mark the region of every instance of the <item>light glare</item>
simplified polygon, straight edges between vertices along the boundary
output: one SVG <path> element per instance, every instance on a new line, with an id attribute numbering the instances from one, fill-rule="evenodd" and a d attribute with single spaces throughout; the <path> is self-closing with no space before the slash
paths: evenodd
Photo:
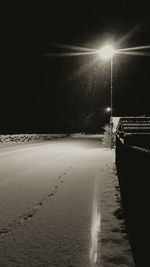
<path id="1" fill-rule="evenodd" d="M 101 49 L 99 51 L 99 55 L 102 57 L 100 58 L 106 59 L 110 59 L 112 56 L 114 52 L 114 50 L 112 46 L 111 45 L 107 45 L 105 46 Z"/>
<path id="2" fill-rule="evenodd" d="M 109 108 L 108 106 L 106 109 L 107 112 L 110 112 L 111 110 L 110 106 Z"/>

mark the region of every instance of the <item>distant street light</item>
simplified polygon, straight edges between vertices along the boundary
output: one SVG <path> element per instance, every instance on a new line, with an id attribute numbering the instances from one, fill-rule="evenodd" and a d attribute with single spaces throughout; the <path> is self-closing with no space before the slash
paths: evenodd
<path id="1" fill-rule="evenodd" d="M 111 138 L 111 147 L 113 144 L 113 122 L 112 118 L 113 114 L 113 55 L 115 52 L 114 47 L 110 45 L 107 45 L 105 46 L 98 51 L 99 54 L 102 59 L 106 60 L 110 59 L 111 67 L 111 73 L 110 78 L 111 82 L 110 86 L 111 92 L 111 101 L 110 105 L 111 107 L 106 109 L 106 111 L 111 113 L 110 116 L 110 122 Z"/>
<path id="2" fill-rule="evenodd" d="M 111 110 L 110 106 L 109 108 L 108 106 L 106 109 L 106 112 L 108 112 L 108 114 Z"/>

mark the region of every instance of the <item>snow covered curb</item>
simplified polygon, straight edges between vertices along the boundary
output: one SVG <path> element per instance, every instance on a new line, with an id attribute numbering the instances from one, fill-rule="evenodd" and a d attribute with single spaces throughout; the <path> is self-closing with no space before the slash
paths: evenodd
<path id="1" fill-rule="evenodd" d="M 9 135 L 0 135 L 0 143 L 8 143 L 13 142 L 13 143 L 30 142 L 34 142 L 32 141 L 36 142 L 43 141 L 48 141 L 52 139 L 55 139 L 68 137 L 68 135 L 66 134 L 17 134 L 11 135 L 7 134 Z"/>

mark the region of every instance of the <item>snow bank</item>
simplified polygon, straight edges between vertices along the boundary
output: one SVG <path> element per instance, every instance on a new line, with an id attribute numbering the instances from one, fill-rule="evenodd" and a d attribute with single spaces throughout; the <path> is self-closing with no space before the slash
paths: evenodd
<path id="1" fill-rule="evenodd" d="M 0 135 L 0 143 L 7 143 L 11 142 L 16 143 L 26 142 L 30 142 L 37 141 L 35 142 L 43 141 L 47 141 L 53 139 L 59 138 L 63 138 L 69 135 L 65 134 L 16 134 L 12 135 L 8 134 L 9 135 Z"/>

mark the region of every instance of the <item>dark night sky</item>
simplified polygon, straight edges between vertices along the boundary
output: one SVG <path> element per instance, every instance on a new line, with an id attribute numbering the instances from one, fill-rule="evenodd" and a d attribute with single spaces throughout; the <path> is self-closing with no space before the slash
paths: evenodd
<path id="1" fill-rule="evenodd" d="M 87 129 L 91 131 L 98 131 L 103 124 L 108 120 L 109 115 L 104 112 L 104 108 L 110 105 L 110 63 L 104 63 L 104 66 L 99 66 L 97 60 L 94 66 L 92 56 L 78 57 L 50 57 L 42 56 L 46 53 L 58 52 L 66 52 L 69 50 L 56 48 L 54 44 L 66 44 L 94 48 L 98 48 L 106 39 L 110 39 L 121 48 L 146 45 L 150 45 L 150 32 L 149 9 L 145 2 L 138 3 L 123 1 L 89 1 L 54 1 L 55 4 L 49 1 L 49 5 L 32 5 L 8 6 L 4 8 L 3 31 L 1 34 L 3 42 L 2 78 L 1 83 L 1 103 L 0 107 L 1 117 L 0 133 L 43 132 L 52 132 L 79 131 Z M 114 57 L 114 90 L 113 94 L 114 108 L 114 115 L 118 116 L 123 115 L 141 115 L 145 114 L 150 115 L 149 95 L 150 85 L 150 57 L 130 56 L 119 55 Z"/>

